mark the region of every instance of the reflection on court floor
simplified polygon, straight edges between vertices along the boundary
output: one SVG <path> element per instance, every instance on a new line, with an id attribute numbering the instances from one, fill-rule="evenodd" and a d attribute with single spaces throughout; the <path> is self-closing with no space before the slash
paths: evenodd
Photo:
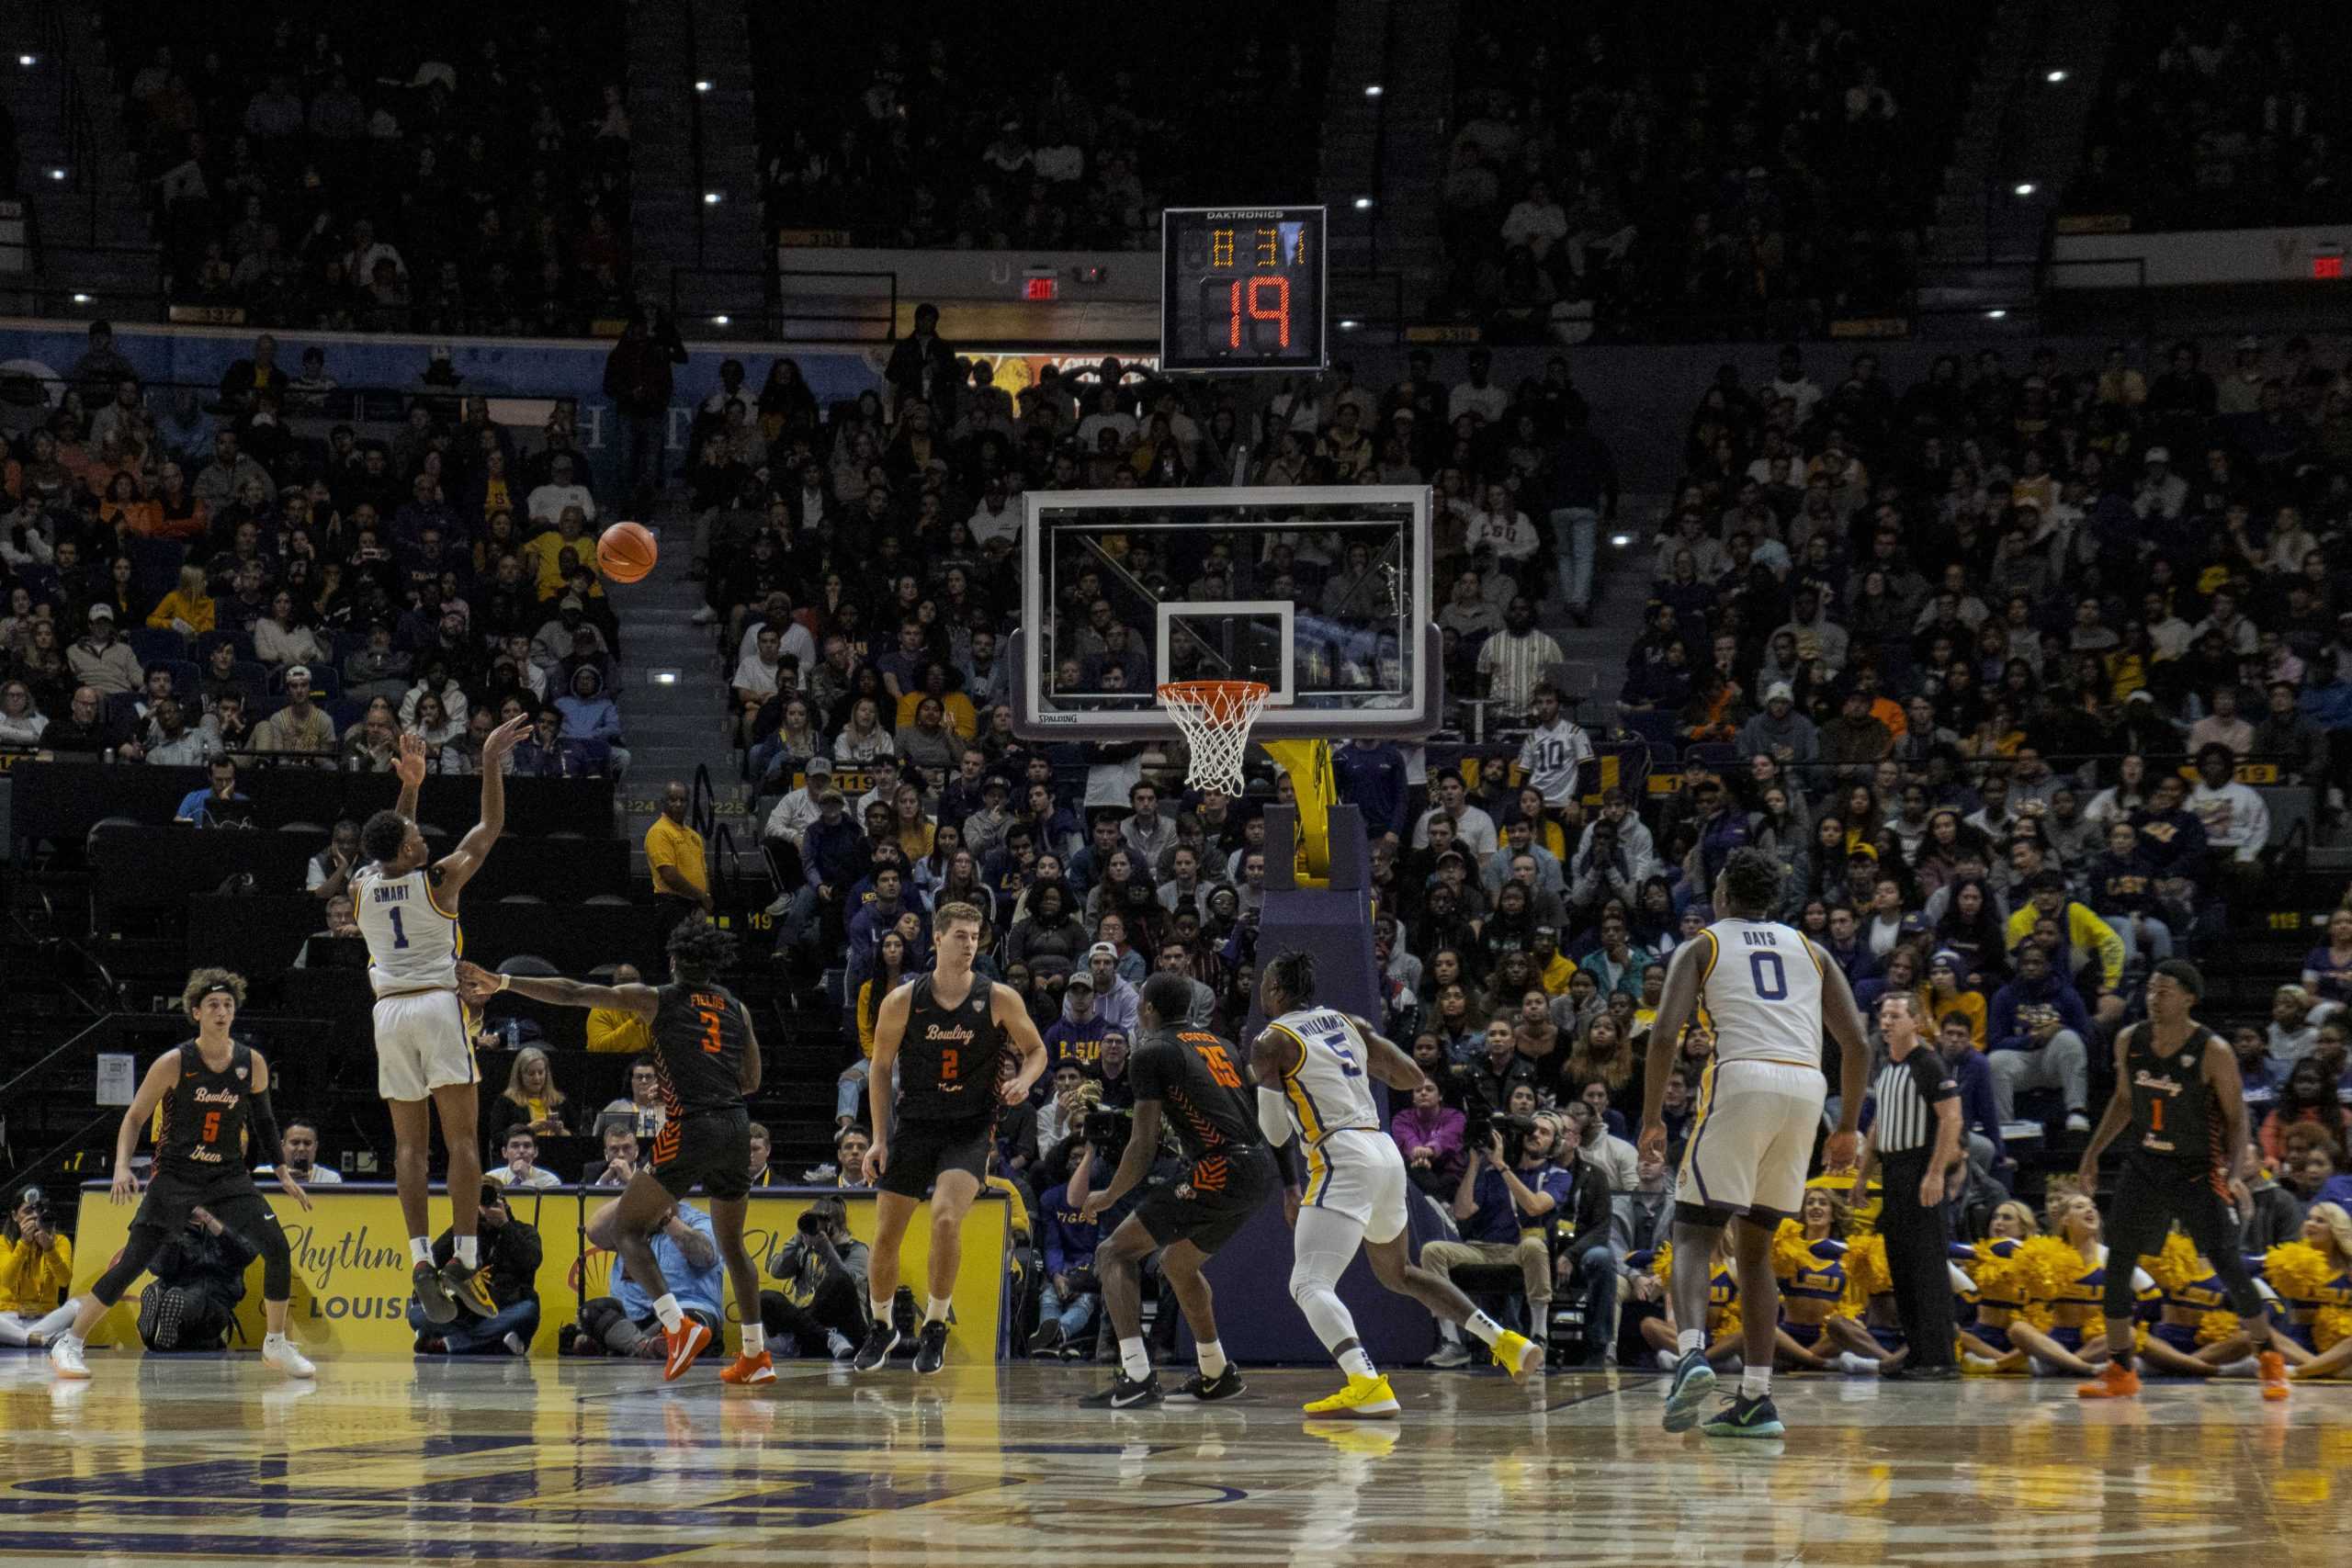
<path id="1" fill-rule="evenodd" d="M 2352 1388 L 2308 1388 L 2286 1407 L 2263 1405 L 2251 1384 L 2154 1387 L 2139 1404 L 2083 1406 L 2066 1383 L 2019 1380 L 1917 1387 L 1782 1379 L 1776 1396 L 1792 1430 L 1785 1442 L 1743 1445 L 1660 1433 L 1654 1380 L 1563 1374 L 1525 1392 L 1494 1375 L 1400 1374 L 1406 1417 L 1395 1425 L 1306 1422 L 1296 1405 L 1328 1390 L 1328 1371 L 1258 1371 L 1234 1404 L 1113 1414 L 1073 1405 L 1101 1374 L 1080 1369 L 962 1367 L 920 1385 L 905 1371 L 873 1381 L 804 1363 L 766 1391 L 723 1390 L 712 1371 L 667 1386 L 645 1366 L 339 1359 L 308 1390 L 281 1381 L 249 1356 L 172 1359 L 102 1354 L 89 1384 L 53 1385 L 38 1356 L 0 1359 L 0 1562 L 187 1561 L 579 1563 L 1011 1563 L 1114 1557 L 1122 1564 L 1348 1563 L 1913 1564 L 2098 1562 L 2270 1568 L 2340 1562 L 2352 1490 Z"/>

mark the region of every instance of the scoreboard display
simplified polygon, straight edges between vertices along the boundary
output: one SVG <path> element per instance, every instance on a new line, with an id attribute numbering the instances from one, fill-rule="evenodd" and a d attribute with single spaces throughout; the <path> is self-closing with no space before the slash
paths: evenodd
<path id="1" fill-rule="evenodd" d="M 1207 371 L 1320 370 L 1326 364 L 1325 209 L 1319 206 L 1248 209 L 1170 209 L 1163 211 L 1162 369 Z"/>

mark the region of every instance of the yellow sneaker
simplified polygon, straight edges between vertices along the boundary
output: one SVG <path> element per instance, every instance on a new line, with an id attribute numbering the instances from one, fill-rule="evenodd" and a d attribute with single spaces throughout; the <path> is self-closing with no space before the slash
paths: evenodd
<path id="1" fill-rule="evenodd" d="M 1394 1419 L 1401 1409 L 1385 1374 L 1366 1378 L 1351 1374 L 1346 1388 L 1331 1396 L 1304 1405 L 1306 1415 L 1357 1419 Z"/>
<path id="2" fill-rule="evenodd" d="M 1544 1349 L 1526 1337 L 1506 1330 L 1499 1334 L 1491 1348 L 1494 1358 L 1515 1381 L 1521 1381 L 1530 1373 L 1540 1371 L 1545 1362 Z"/>

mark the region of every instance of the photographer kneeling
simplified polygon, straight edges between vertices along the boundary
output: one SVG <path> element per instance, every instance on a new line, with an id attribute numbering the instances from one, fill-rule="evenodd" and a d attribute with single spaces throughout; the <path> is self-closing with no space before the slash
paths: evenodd
<path id="1" fill-rule="evenodd" d="M 759 1312 L 771 1350 L 808 1357 L 824 1353 L 838 1360 L 851 1357 L 865 1332 L 868 1247 L 850 1235 L 844 1201 L 837 1198 L 820 1198 L 798 1217 L 796 1234 L 769 1263 L 769 1274 L 782 1284 L 782 1291 L 762 1291 Z M 788 1335 L 795 1347 L 787 1353 L 779 1342 Z"/>
<path id="2" fill-rule="evenodd" d="M 1543 1345 L 1548 1331 L 1554 1272 L 1548 1240 L 1555 1213 L 1574 1194 L 1575 1174 L 1553 1164 L 1554 1123 L 1495 1112 L 1488 1116 L 1487 1143 L 1464 1173 L 1453 1197 L 1453 1213 L 1464 1240 L 1430 1242 L 1421 1248 L 1419 1267 L 1450 1282 L 1452 1268 L 1467 1265 L 1516 1263 L 1522 1269 L 1530 1318 L 1529 1337 Z M 1451 1325 L 1440 1325 L 1443 1342 L 1427 1364 L 1439 1367 L 1465 1366 L 1471 1358 Z"/>

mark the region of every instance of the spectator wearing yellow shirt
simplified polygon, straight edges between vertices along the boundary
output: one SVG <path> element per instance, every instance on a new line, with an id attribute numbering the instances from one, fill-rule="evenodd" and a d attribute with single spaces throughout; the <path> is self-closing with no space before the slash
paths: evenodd
<path id="1" fill-rule="evenodd" d="M 537 533 L 524 541 L 524 552 L 536 568 L 537 595 L 543 601 L 553 598 L 565 590 L 566 573 L 560 561 L 565 549 L 573 550 L 577 565 L 595 571 L 595 543 L 587 536 L 585 515 L 580 507 L 567 504 L 559 514 L 554 531 Z"/>
<path id="2" fill-rule="evenodd" d="M 678 922 L 697 909 L 707 916 L 715 907 L 708 889 L 704 839 L 685 823 L 690 795 L 684 782 L 673 781 L 664 789 L 662 814 L 649 829 L 643 843 L 658 907 L 660 940 L 666 943 L 669 932 Z"/>
<path id="3" fill-rule="evenodd" d="M 27 1187 L 0 1229 L 0 1347 L 42 1346 L 49 1335 L 71 1325 L 74 1308 L 58 1303 L 71 1282 L 73 1252 L 71 1239 L 59 1233 L 40 1188 Z"/>
<path id="4" fill-rule="evenodd" d="M 599 1008 L 589 1010 L 585 1027 L 587 1049 L 590 1053 L 639 1055 L 650 1050 L 650 1019 L 644 1014 L 616 1009 Z M 640 972 L 632 964 L 623 964 L 616 967 L 612 982 L 615 987 L 640 984 Z M 651 852 L 649 834 L 649 857 Z"/>
<path id="5" fill-rule="evenodd" d="M 208 579 L 203 568 L 190 565 L 181 568 L 178 588 L 164 596 L 145 619 L 149 629 L 175 631 L 189 640 L 216 629 L 217 604 L 208 589 Z"/>
<path id="6" fill-rule="evenodd" d="M 1570 981 L 1577 972 L 1577 965 L 1558 951 L 1558 932 L 1555 927 L 1539 925 L 1533 931 L 1531 953 L 1539 981 L 1547 996 L 1556 998 L 1566 994 Z"/>

